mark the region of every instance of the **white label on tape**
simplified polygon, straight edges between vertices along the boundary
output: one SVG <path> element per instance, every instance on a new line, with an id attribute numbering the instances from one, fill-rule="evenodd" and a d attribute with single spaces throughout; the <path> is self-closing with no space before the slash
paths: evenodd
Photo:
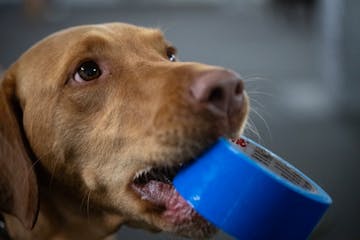
<path id="1" fill-rule="evenodd" d="M 240 150 L 250 157 L 251 159 L 255 160 L 263 165 L 276 174 L 282 177 L 296 185 L 305 189 L 312 192 L 316 192 L 315 187 L 308 181 L 301 176 L 301 175 L 281 161 L 275 156 L 266 150 L 261 148 L 242 138 L 238 139 L 231 141 L 239 146 Z"/>

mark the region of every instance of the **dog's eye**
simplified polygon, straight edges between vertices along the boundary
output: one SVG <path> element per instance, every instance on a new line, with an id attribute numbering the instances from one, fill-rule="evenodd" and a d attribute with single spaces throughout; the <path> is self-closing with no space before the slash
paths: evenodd
<path id="1" fill-rule="evenodd" d="M 176 62 L 176 58 L 175 51 L 173 48 L 169 48 L 167 51 L 167 55 L 168 59 L 172 62 Z"/>
<path id="2" fill-rule="evenodd" d="M 169 56 L 168 54 L 168 57 L 171 62 L 175 62 L 176 60 L 176 56 L 174 54 L 170 54 Z"/>
<path id="3" fill-rule="evenodd" d="M 101 73 L 101 72 L 100 68 L 96 62 L 92 61 L 87 61 L 83 63 L 82 63 L 77 70 L 75 75 L 74 77 L 75 81 L 81 82 L 84 81 L 90 81 L 100 77 Z"/>

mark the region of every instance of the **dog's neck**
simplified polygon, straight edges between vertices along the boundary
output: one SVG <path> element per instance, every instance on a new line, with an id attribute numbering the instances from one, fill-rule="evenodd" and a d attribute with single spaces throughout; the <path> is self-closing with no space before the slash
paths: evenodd
<path id="1" fill-rule="evenodd" d="M 104 239 L 115 232 L 120 227 L 123 222 L 121 216 L 116 215 L 90 208 L 87 196 L 82 199 L 71 195 L 71 193 L 66 191 L 62 186 L 49 185 L 49 181 L 43 181 L 47 183 L 39 186 L 40 190 L 40 206 L 38 218 L 34 229 L 31 231 L 26 230 L 18 220 L 10 216 L 6 216 L 6 222 L 7 230 L 12 239 L 54 239 L 59 240 L 64 239 Z"/>

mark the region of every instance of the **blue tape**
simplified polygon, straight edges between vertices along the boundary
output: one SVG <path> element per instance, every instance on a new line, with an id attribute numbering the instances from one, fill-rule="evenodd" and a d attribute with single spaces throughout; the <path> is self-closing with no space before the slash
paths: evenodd
<path id="1" fill-rule="evenodd" d="M 195 162 L 181 170 L 174 180 L 174 186 L 184 199 L 200 214 L 215 225 L 236 238 L 244 240 L 262 240 L 266 239 L 283 240 L 303 240 L 308 237 L 331 203 L 331 199 L 327 193 L 313 181 L 291 165 L 276 155 L 249 139 L 243 138 L 236 142 L 239 147 L 224 139 L 220 139 L 215 146 L 198 158 Z"/>

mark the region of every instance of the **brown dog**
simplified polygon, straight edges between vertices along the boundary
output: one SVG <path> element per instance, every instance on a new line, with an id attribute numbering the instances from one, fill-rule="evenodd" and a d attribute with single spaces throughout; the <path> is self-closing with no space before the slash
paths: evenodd
<path id="1" fill-rule="evenodd" d="M 159 30 L 143 28 L 119 23 L 74 27 L 54 34 L 34 46 L 6 71 L 0 86 L 0 209 L 5 218 L 7 231 L 13 239 L 102 239 L 112 234 L 123 224 L 158 231 L 167 231 L 194 238 L 206 238 L 215 232 L 214 228 L 187 206 L 171 185 L 171 180 L 181 165 L 190 161 L 216 141 L 219 136 L 234 137 L 240 133 L 245 123 L 248 110 L 248 101 L 238 74 L 223 68 L 194 63 L 175 61 L 175 48 L 166 41 Z"/>

